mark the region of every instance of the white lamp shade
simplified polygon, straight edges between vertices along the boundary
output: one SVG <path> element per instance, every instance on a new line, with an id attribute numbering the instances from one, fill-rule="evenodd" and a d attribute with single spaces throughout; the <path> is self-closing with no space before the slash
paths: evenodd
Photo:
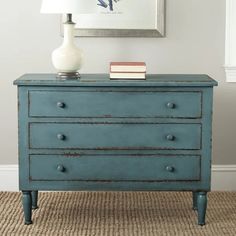
<path id="1" fill-rule="evenodd" d="M 97 7 L 96 1 L 92 0 L 42 0 L 41 13 L 46 13 L 65 14 L 86 14 L 93 13 L 96 11 L 96 7 Z"/>

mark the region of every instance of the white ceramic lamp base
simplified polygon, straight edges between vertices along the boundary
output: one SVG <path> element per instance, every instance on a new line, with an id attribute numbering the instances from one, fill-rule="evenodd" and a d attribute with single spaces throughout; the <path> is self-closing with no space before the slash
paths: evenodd
<path id="1" fill-rule="evenodd" d="M 79 77 L 79 75 L 78 70 L 81 68 L 83 55 L 82 50 L 78 49 L 74 42 L 74 23 L 67 22 L 65 23 L 64 24 L 64 40 L 62 46 L 54 50 L 52 54 L 52 61 L 55 68 L 57 69 L 58 73 L 58 77 L 64 78 L 67 79 L 74 79 Z"/>

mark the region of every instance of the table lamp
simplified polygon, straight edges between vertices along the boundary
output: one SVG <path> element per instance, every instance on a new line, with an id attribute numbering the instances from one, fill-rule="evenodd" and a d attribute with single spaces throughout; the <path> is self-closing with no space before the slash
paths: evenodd
<path id="1" fill-rule="evenodd" d="M 78 70 L 81 68 L 82 64 L 83 55 L 81 50 L 75 45 L 74 40 L 74 30 L 75 24 L 72 20 L 72 14 L 86 14 L 95 12 L 96 8 L 96 2 L 93 0 L 42 0 L 41 13 L 64 14 L 66 14 L 66 20 L 64 23 L 64 40 L 61 46 L 52 52 L 52 62 L 55 68 L 57 69 L 59 78 L 68 79 L 76 79 L 80 77 Z"/>

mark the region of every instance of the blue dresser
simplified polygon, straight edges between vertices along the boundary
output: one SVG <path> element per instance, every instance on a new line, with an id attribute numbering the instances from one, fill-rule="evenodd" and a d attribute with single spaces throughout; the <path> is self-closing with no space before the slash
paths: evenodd
<path id="1" fill-rule="evenodd" d="M 26 224 L 32 224 L 31 215 L 32 209 L 37 208 L 38 190 L 47 190 L 80 191 L 78 190 L 100 191 L 191 191 L 193 195 L 193 209 L 198 211 L 198 225 L 204 225 L 207 202 L 207 193 L 210 189 L 211 171 L 211 159 L 212 103 L 213 87 L 218 83 L 205 75 L 148 75 L 146 81 L 110 81 L 108 75 L 102 74 L 82 75 L 80 80 L 58 80 L 54 74 L 25 74 L 14 82 L 18 87 L 19 129 L 19 176 Z"/>

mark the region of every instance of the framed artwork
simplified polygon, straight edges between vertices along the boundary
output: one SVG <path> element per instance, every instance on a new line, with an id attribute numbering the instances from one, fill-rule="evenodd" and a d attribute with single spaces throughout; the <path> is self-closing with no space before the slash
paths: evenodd
<path id="1" fill-rule="evenodd" d="M 163 37 L 165 32 L 165 0 L 90 0 L 93 5 L 95 12 L 94 13 L 74 15 L 73 20 L 76 24 L 76 36 L 95 37 Z"/>

